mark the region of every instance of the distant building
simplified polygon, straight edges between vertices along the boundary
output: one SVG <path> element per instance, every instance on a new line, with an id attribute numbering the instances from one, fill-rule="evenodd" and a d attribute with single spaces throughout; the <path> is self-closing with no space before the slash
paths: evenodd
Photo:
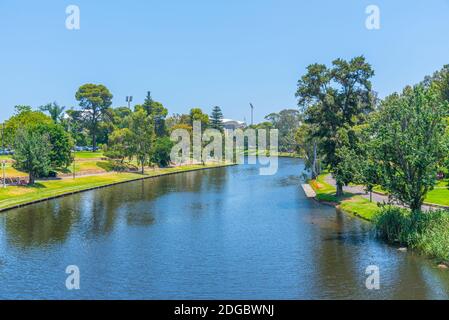
<path id="1" fill-rule="evenodd" d="M 245 122 L 229 119 L 222 119 L 223 127 L 226 131 L 227 130 L 244 129 L 246 127 L 246 123 Z"/>

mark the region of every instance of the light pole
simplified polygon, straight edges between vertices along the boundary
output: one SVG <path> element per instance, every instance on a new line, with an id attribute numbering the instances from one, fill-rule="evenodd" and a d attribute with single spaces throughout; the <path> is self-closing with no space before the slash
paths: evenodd
<path id="1" fill-rule="evenodd" d="M 131 96 L 126 96 L 126 102 L 128 103 L 128 107 L 130 110 L 131 101 L 132 103 L 133 97 Z"/>
<path id="2" fill-rule="evenodd" d="M 3 160 L 2 163 L 3 179 L 3 188 L 6 188 L 6 160 Z"/>
<path id="3" fill-rule="evenodd" d="M 251 111 L 251 125 L 253 125 L 253 115 L 254 107 L 252 103 L 250 103 Z"/>

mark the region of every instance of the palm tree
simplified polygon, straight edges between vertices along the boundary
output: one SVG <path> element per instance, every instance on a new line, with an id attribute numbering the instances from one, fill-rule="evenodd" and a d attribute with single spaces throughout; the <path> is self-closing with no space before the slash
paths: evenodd
<path id="1" fill-rule="evenodd" d="M 44 112 L 48 112 L 50 115 L 50 116 L 55 123 L 57 123 L 61 121 L 64 113 L 65 107 L 61 106 L 60 106 L 55 102 L 40 106 L 39 109 Z"/>

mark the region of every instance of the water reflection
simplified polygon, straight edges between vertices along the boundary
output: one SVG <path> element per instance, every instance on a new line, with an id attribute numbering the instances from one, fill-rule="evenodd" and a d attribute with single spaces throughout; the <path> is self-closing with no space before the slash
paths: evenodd
<path id="1" fill-rule="evenodd" d="M 79 194 L 23 208 L 0 215 L 0 298 L 61 298 L 230 299 L 340 299 L 344 298 L 383 299 L 448 298 L 449 273 L 438 269 L 430 261 L 409 253 L 402 253 L 376 240 L 369 224 L 307 199 L 300 188 L 302 164 L 298 159 L 280 159 L 278 173 L 274 176 L 259 176 L 257 167 L 245 165 L 167 176 L 130 183 Z M 82 291 L 69 292 L 64 288 L 65 268 L 68 264 L 77 264 L 83 272 Z M 381 290 L 373 291 L 365 289 L 366 269 L 370 265 L 380 266 Z M 29 287 L 30 281 L 37 286 Z"/>
<path id="2" fill-rule="evenodd" d="M 22 248 L 37 246 L 43 246 L 55 242 L 63 242 L 68 238 L 72 225 L 80 220 L 80 213 L 77 202 L 75 198 L 67 198 L 66 201 L 52 201 L 41 204 L 35 207 L 32 211 L 28 210 L 19 210 L 10 212 L 5 214 L 4 225 L 7 235 L 8 243 Z"/>
<path id="3" fill-rule="evenodd" d="M 111 188 L 100 189 L 93 192 L 84 193 L 50 201 L 8 212 L 5 216 L 5 228 L 9 245 L 16 246 L 21 248 L 42 246 L 65 241 L 76 224 L 81 224 L 82 233 L 89 237 L 105 236 L 113 231 L 119 217 L 124 217 L 127 224 L 131 226 L 149 226 L 155 223 L 156 200 L 169 193 L 193 193 L 200 196 L 202 190 L 212 190 L 219 193 L 223 187 L 228 171 L 224 168 L 207 170 L 199 174 L 195 172 L 167 176 L 118 185 Z M 201 202 L 201 197 L 197 197 L 198 201 L 190 205 L 191 210 L 199 212 L 212 206 Z M 216 200 L 214 207 L 220 204 Z"/>

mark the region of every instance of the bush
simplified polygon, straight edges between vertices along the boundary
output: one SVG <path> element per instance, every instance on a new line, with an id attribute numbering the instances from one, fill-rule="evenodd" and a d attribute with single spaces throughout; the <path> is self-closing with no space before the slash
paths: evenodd
<path id="1" fill-rule="evenodd" d="M 445 262 L 449 261 L 449 211 L 442 210 L 427 212 L 414 212 L 412 213 L 408 210 L 395 207 L 384 207 L 375 217 L 374 221 L 378 235 L 389 242 L 393 242 L 407 246 L 431 257 Z"/>
<path id="2" fill-rule="evenodd" d="M 170 156 L 171 150 L 173 146 L 173 142 L 167 137 L 161 137 L 163 138 L 158 138 L 154 143 L 152 148 L 151 157 L 151 161 L 156 164 L 160 167 L 165 167 L 169 165 L 170 161 Z"/>

